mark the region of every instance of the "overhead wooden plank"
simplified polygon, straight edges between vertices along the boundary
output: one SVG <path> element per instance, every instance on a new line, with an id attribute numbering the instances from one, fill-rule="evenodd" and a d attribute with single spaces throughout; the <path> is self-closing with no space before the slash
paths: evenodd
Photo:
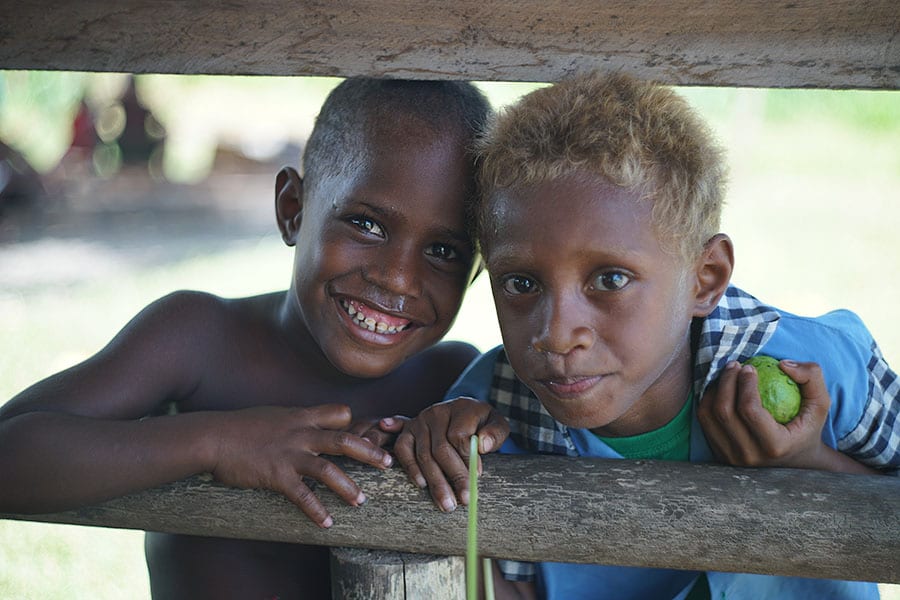
<path id="1" fill-rule="evenodd" d="M 668 83 L 688 85 L 899 89 L 900 83 L 900 3 L 896 0 L 665 0 L 573 0 L 568 2 L 540 0 L 381 0 L 292 0 L 184 1 L 176 0 L 32 0 L 28 2 L 0 1 L 0 68 L 176 73 L 413 77 L 488 80 L 552 81 L 570 72 L 594 68 L 620 69 Z"/>
<path id="2" fill-rule="evenodd" d="M 743 469 L 686 463 L 487 455 L 479 493 L 479 549 L 487 556 L 533 561 L 544 560 L 757 573 L 900 583 L 900 478 L 881 476 L 859 476 L 787 469 Z M 40 516 L 5 515 L 1 517 L 206 535 L 273 540 L 446 555 L 464 555 L 467 517 L 465 508 L 446 515 L 435 508 L 425 492 L 414 487 L 399 469 L 381 471 L 354 463 L 338 461 L 367 494 L 368 503 L 357 508 L 347 506 L 327 490 L 317 490 L 336 523 L 326 531 L 311 524 L 298 509 L 274 493 L 227 488 L 195 478 L 85 509 Z"/>

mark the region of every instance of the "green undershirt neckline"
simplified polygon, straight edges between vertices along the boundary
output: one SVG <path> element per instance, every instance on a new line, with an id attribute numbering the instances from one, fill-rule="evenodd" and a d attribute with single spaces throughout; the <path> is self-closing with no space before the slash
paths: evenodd
<path id="1" fill-rule="evenodd" d="M 688 461 L 690 452 L 690 436 L 692 409 L 692 393 L 690 393 L 679 413 L 668 423 L 657 429 L 633 436 L 618 437 L 595 436 L 625 458 L 630 459 L 646 459 Z"/>

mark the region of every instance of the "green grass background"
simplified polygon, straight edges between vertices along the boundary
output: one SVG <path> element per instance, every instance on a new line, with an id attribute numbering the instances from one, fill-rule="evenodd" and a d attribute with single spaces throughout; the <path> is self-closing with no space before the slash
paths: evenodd
<path id="1" fill-rule="evenodd" d="M 800 314 L 817 314 L 840 306 L 858 311 L 878 339 L 889 362 L 900 364 L 900 331 L 894 309 L 900 294 L 900 245 L 896 233 L 900 218 L 900 94 L 893 92 L 854 92 L 684 89 L 685 94 L 709 120 L 729 154 L 731 181 L 723 228 L 737 244 L 734 282 L 767 301 Z M 116 279 L 93 278 L 74 284 L 48 284 L 0 291 L 0 402 L 33 382 L 93 354 L 147 302 L 177 288 L 195 288 L 234 297 L 283 288 L 288 282 L 291 254 L 274 235 L 225 247 L 199 250 L 172 264 L 117 274 Z M 149 598 L 141 533 L 0 520 L 0 598 L 69 599 Z M 171 116 L 168 121 L 175 157 L 187 167 L 171 177 L 185 181 L 200 179 L 209 163 L 209 143 L 245 136 L 268 137 L 279 120 L 288 124 L 277 135 L 301 138 L 332 81 L 267 78 L 185 78 L 160 76 L 147 79 L 147 89 L 165 101 L 174 115 L 173 98 L 191 117 Z M 18 140 L 29 140 L 25 123 L 37 123 L 47 110 L 70 111 L 65 91 L 79 86 L 102 98 L 104 78 L 79 74 L 38 74 L 0 73 L 0 131 Z M 485 350 L 499 340 L 486 280 L 480 279 L 470 293 L 450 338 L 467 339 Z M 65 142 L 53 142 L 57 133 L 46 133 L 43 146 L 27 149 L 39 164 L 51 165 Z M 518 96 L 524 86 L 485 85 L 498 103 Z M 21 93 L 22 78 L 40 78 L 40 93 Z M 897 586 L 884 586 L 885 598 L 900 598 Z M 249 133 L 232 130 L 237 112 Z M 198 106 L 212 113 L 204 123 Z"/>

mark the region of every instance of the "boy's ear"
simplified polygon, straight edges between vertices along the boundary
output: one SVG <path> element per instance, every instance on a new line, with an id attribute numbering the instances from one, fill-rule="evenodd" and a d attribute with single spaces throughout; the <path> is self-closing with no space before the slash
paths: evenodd
<path id="1" fill-rule="evenodd" d="M 275 206 L 277 223 L 284 242 L 289 246 L 295 245 L 301 222 L 303 202 L 303 180 L 294 168 L 288 167 L 283 167 L 276 176 L 275 195 Z"/>
<path id="2" fill-rule="evenodd" d="M 734 266 L 734 255 L 732 242 L 728 236 L 720 233 L 715 235 L 707 242 L 701 255 L 696 264 L 696 292 L 694 312 L 694 317 L 704 317 L 708 315 L 714 310 L 729 284 Z"/>

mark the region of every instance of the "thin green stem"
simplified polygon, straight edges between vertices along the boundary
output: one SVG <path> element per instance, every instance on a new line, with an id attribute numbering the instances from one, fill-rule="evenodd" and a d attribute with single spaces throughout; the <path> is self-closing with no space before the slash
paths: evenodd
<path id="1" fill-rule="evenodd" d="M 477 477 L 478 451 L 478 435 L 473 435 L 470 439 L 469 468 L 469 493 L 467 538 L 466 571 L 467 600 L 478 600 L 478 568 L 477 529 L 477 502 L 478 498 Z"/>

